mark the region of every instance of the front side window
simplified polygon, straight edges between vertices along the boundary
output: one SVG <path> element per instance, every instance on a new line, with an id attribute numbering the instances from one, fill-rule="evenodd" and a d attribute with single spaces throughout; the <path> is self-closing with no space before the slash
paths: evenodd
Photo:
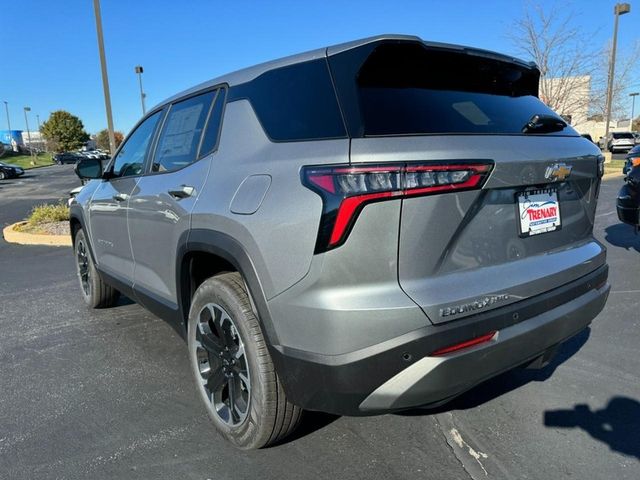
<path id="1" fill-rule="evenodd" d="M 213 97 L 215 92 L 207 92 L 172 105 L 162 128 L 152 166 L 152 172 L 166 172 L 179 169 L 195 161 L 200 140 L 206 119 L 208 115 Z"/>
<path id="2" fill-rule="evenodd" d="M 152 115 L 143 122 L 138 127 L 129 137 L 117 154 L 113 160 L 112 175 L 115 177 L 122 177 L 141 174 L 143 172 L 146 154 L 158 122 L 161 117 L 162 112 L 160 111 Z"/>

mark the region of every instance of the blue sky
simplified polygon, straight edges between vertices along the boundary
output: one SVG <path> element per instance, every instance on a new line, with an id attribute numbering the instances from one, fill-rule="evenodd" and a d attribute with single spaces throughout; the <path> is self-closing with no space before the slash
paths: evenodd
<path id="1" fill-rule="evenodd" d="M 141 115 L 135 65 L 142 64 L 145 70 L 143 80 L 149 107 L 186 88 L 229 71 L 286 55 L 380 33 L 400 33 L 415 34 L 429 40 L 464 44 L 509 53 L 515 53 L 507 35 L 513 20 L 522 16 L 526 2 L 514 0 L 461 1 L 407 1 L 347 0 L 299 1 L 129 0 L 102 0 L 102 13 L 115 127 L 127 133 Z M 106 126 L 92 0 L 0 0 L 1 13 L 0 48 L 3 61 L 0 65 L 0 101 L 8 100 L 12 128 L 24 129 L 23 106 L 30 105 L 33 125 L 37 113 L 43 122 L 52 110 L 65 109 L 79 116 L 91 134 Z M 573 3 L 575 25 L 591 33 L 595 47 L 602 47 L 612 35 L 614 1 L 583 0 Z M 632 13 L 621 18 L 619 45 L 622 49 L 640 36 L 640 2 L 632 2 Z M 6 128 L 6 117 L 3 108 L 0 112 L 0 129 Z M 554 2 L 535 2 L 549 8 Z M 635 89 L 640 89 L 640 77 Z"/>

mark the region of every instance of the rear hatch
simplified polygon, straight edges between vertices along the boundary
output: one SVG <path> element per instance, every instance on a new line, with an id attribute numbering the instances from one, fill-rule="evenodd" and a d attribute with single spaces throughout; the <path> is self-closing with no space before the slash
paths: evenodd
<path id="1" fill-rule="evenodd" d="M 612 135 L 612 146 L 623 148 L 632 147 L 635 145 L 635 138 L 631 132 L 622 132 L 618 133 L 614 132 Z"/>
<path id="2" fill-rule="evenodd" d="M 390 41 L 372 45 L 357 54 L 348 52 L 329 57 L 338 93 L 352 138 L 351 161 L 353 165 L 400 163 L 409 171 L 412 165 L 428 166 L 480 164 L 490 166 L 490 174 L 477 187 L 402 198 L 399 232 L 398 275 L 400 286 L 422 309 L 434 324 L 450 321 L 533 297 L 582 277 L 605 263 L 605 250 L 592 236 L 601 169 L 599 149 L 576 133 L 537 98 L 538 73 L 534 66 L 493 54 L 465 48 L 409 42 Z"/>

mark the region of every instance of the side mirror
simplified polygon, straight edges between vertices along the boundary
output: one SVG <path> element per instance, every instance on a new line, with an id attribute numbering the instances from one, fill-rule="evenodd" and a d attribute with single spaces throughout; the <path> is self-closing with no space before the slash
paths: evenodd
<path id="1" fill-rule="evenodd" d="M 80 179 L 98 179 L 103 177 L 103 172 L 102 161 L 98 159 L 85 158 L 78 161 L 75 166 L 75 172 Z"/>

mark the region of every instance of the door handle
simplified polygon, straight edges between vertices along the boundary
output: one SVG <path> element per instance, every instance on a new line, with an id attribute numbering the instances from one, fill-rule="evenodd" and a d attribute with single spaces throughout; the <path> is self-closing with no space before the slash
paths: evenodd
<path id="1" fill-rule="evenodd" d="M 171 196 L 177 199 L 181 199 L 189 197 L 193 195 L 195 191 L 194 187 L 185 185 L 182 185 L 181 187 L 177 189 L 169 190 L 168 193 Z"/>
<path id="2" fill-rule="evenodd" d="M 123 202 L 128 200 L 130 195 L 122 193 L 116 193 L 118 194 L 114 194 L 112 198 L 117 201 L 119 202 Z"/>

